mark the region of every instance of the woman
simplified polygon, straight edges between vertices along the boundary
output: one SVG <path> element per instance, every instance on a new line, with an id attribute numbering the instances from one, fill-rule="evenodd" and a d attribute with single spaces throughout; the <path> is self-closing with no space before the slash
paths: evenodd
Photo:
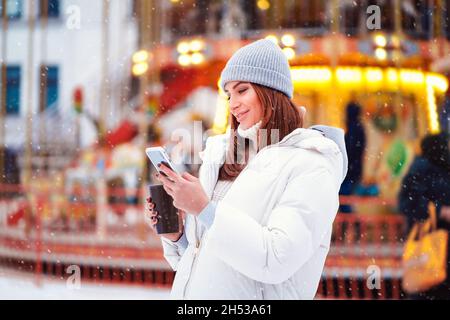
<path id="1" fill-rule="evenodd" d="M 186 212 L 183 230 L 180 234 L 163 235 L 162 240 L 165 257 L 176 273 L 171 293 L 173 299 L 312 299 L 315 295 L 329 248 L 332 226 L 339 204 L 338 191 L 347 171 L 343 130 L 321 126 L 313 129 L 302 129 L 302 115 L 291 101 L 293 89 L 289 64 L 280 48 L 269 40 L 263 39 L 252 43 L 238 50 L 228 62 L 221 75 L 221 86 L 229 98 L 231 125 L 229 132 L 208 138 L 205 149 L 200 154 L 202 161 L 198 178 L 184 172 L 180 177 L 162 165 L 162 170 L 168 177 L 159 174 L 159 179 L 181 213 Z M 157 220 L 157 213 L 152 211 L 154 205 L 149 198 L 149 205 L 147 214 L 153 226 Z M 333 141 L 323 135 L 334 136 L 340 147 Z"/>

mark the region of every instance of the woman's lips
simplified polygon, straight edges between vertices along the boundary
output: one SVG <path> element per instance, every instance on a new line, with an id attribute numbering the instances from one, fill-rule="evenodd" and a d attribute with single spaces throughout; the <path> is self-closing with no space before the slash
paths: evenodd
<path id="1" fill-rule="evenodd" d="M 236 117 L 238 121 L 240 121 L 245 117 L 249 110 L 242 112 L 237 115 Z"/>

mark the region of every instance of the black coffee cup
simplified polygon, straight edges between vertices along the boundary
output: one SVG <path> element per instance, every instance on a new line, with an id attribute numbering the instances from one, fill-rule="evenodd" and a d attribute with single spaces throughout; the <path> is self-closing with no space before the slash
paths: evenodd
<path id="1" fill-rule="evenodd" d="M 173 198 L 164 190 L 163 185 L 150 185 L 149 188 L 150 196 L 152 201 L 155 205 L 154 210 L 158 212 L 159 218 L 157 223 L 155 226 L 158 234 L 173 233 L 180 232 L 179 227 L 179 217 L 177 213 L 178 209 L 173 205 Z"/>

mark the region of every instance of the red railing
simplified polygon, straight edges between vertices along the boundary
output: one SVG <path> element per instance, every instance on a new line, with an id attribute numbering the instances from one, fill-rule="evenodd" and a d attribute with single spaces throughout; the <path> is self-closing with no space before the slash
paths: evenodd
<path id="1" fill-rule="evenodd" d="M 34 272 L 38 282 L 41 275 L 65 278 L 67 266 L 74 264 L 81 266 L 83 280 L 97 282 L 116 282 L 147 285 L 170 286 L 174 275 L 163 258 L 159 240 L 144 223 L 142 200 L 148 195 L 145 188 L 134 189 L 117 187 L 105 188 L 92 187 L 74 190 L 66 194 L 63 188 L 34 189 L 16 185 L 0 185 L 0 216 L 3 220 L 0 224 L 0 250 L 0 265 L 24 271 Z M 341 196 L 341 204 L 351 204 L 356 212 L 348 214 L 339 213 L 334 221 L 332 243 L 318 291 L 318 299 L 377 299 L 402 298 L 401 283 L 401 256 L 405 234 L 405 220 L 398 214 L 376 215 L 358 211 L 365 206 L 395 207 L 395 201 L 371 197 Z M 367 270 L 371 266 L 380 267 L 382 280 L 379 288 L 369 289 L 366 284 Z M 99 217 L 103 213 L 107 219 L 117 220 L 99 229 Z M 128 224 L 127 215 L 130 211 L 134 221 Z M 54 199 L 58 194 L 61 199 Z M 66 218 L 61 218 L 63 211 Z"/>

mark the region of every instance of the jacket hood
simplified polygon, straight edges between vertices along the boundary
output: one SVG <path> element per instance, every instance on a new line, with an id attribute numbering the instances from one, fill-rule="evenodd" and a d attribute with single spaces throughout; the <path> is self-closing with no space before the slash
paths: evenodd
<path id="1" fill-rule="evenodd" d="M 345 179 L 348 171 L 348 159 L 345 142 L 345 134 L 344 130 L 340 128 L 322 125 L 316 125 L 309 128 L 312 130 L 316 130 L 322 133 L 324 137 L 328 139 L 333 141 L 337 146 L 342 155 L 343 159 L 342 174 L 342 179 Z"/>
<path id="2" fill-rule="evenodd" d="M 321 125 L 316 125 L 309 128 L 297 128 L 285 137 L 279 142 L 268 146 L 268 147 L 283 146 L 291 146 L 306 149 L 314 150 L 325 155 L 329 155 L 341 153 L 343 158 L 342 173 L 342 177 L 341 181 L 343 181 L 347 173 L 348 167 L 348 159 L 345 145 L 344 130 L 339 128 Z M 213 136 L 208 138 L 205 149 L 199 154 L 203 162 L 207 162 L 222 166 L 225 160 L 225 151 L 228 147 L 229 135 L 229 130 L 225 134 Z"/>

